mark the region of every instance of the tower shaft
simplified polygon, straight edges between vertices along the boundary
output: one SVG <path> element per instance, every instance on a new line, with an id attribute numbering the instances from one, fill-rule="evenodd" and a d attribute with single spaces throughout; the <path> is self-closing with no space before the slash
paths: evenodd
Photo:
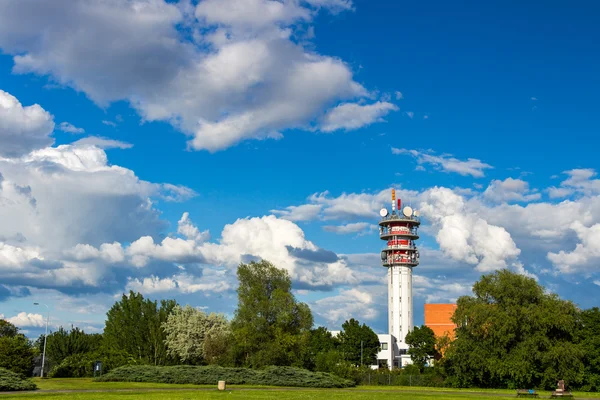
<path id="1" fill-rule="evenodd" d="M 388 320 L 389 326 L 389 332 L 396 338 L 399 349 L 407 349 L 404 339 L 407 333 L 413 329 L 412 301 L 412 267 L 404 266 L 393 266 L 388 268 L 388 291 L 389 295 L 388 304 L 388 310 L 389 316 Z"/>

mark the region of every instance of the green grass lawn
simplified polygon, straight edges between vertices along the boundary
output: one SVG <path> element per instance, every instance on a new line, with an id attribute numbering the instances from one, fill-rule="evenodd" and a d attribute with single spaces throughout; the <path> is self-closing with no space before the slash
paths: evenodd
<path id="1" fill-rule="evenodd" d="M 314 399 L 376 399 L 458 400 L 479 399 L 516 399 L 515 390 L 495 389 L 469 389 L 429 388 L 398 386 L 361 386 L 350 389 L 314 389 L 296 388 L 286 389 L 244 385 L 228 386 L 233 390 L 222 392 L 216 391 L 216 385 L 167 384 L 126 382 L 95 382 L 92 378 L 70 379 L 43 379 L 33 378 L 40 391 L 34 392 L 18 392 L 0 396 L 0 400 L 25 399 L 25 398 L 62 399 L 66 398 L 86 400 L 101 399 L 142 399 L 146 400 L 163 399 L 183 400 L 202 399 L 275 399 L 279 400 Z M 575 393 L 576 398 L 600 398 L 600 393 Z M 85 393 L 59 393 L 43 392 L 46 390 L 89 390 Z M 549 397 L 550 392 L 540 392 L 540 398 Z M 91 391 L 107 390 L 110 392 L 91 392 Z"/>
<path id="2" fill-rule="evenodd" d="M 1 396 L 0 398 L 5 400 L 12 399 L 16 400 L 31 397 L 47 399 L 64 399 L 67 395 L 69 399 L 84 400 L 116 399 L 133 400 L 141 399 L 148 400 L 164 399 L 169 400 L 216 399 L 276 399 L 280 400 L 339 399 L 356 399 L 360 400 L 375 399 L 387 400 L 388 399 L 447 400 L 490 399 L 487 395 L 479 396 L 460 394 L 452 395 L 437 393 L 413 393 L 398 391 L 391 391 L 383 392 L 340 389 L 294 389 L 290 390 L 280 389 L 238 389 L 230 391 L 220 392 L 213 390 L 191 391 L 186 390 L 137 393 L 133 392 L 75 393 L 49 393 L 25 394 Z M 514 396 L 494 396 L 493 399 L 512 399 Z"/>

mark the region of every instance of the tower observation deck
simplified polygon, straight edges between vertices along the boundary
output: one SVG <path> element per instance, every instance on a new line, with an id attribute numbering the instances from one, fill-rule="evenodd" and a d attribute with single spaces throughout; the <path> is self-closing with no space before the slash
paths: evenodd
<path id="1" fill-rule="evenodd" d="M 379 229 L 380 239 L 385 241 L 386 245 L 381 252 L 382 265 L 388 268 L 388 313 L 389 333 L 395 338 L 396 342 L 393 350 L 394 354 L 394 366 L 404 366 L 404 363 L 400 364 L 400 360 L 408 348 L 405 342 L 405 335 L 413 329 L 412 275 L 412 269 L 419 264 L 419 253 L 415 241 L 419 238 L 417 229 L 420 225 L 419 212 L 408 206 L 401 208 L 402 204 L 400 199 L 397 200 L 398 212 L 396 212 L 396 205 L 395 190 L 392 190 L 392 212 L 390 213 L 384 208 L 380 211 L 381 219 L 379 223 Z"/>

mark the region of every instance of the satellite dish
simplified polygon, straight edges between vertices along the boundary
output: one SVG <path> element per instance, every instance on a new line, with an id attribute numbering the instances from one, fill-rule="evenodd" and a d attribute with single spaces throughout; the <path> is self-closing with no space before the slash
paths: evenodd
<path id="1" fill-rule="evenodd" d="M 420 212 L 418 210 L 414 210 L 414 213 L 413 213 L 415 217 L 416 217 L 420 216 Z"/>
<path id="2" fill-rule="evenodd" d="M 410 206 L 406 206 L 403 210 L 403 214 L 407 217 L 411 217 L 413 215 L 413 211 L 411 207 Z"/>
<path id="3" fill-rule="evenodd" d="M 386 217 L 388 214 L 388 210 L 386 208 L 382 208 L 380 211 L 380 216 L 382 217 Z"/>

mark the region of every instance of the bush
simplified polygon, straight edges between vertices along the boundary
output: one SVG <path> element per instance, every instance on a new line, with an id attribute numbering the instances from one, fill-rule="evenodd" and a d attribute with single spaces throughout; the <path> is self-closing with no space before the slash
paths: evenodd
<path id="1" fill-rule="evenodd" d="M 8 337 L 6 336 L 0 337 L 0 368 L 4 368 L 25 377 L 31 376 L 33 371 L 34 363 L 33 365 L 34 350 L 26 337 L 22 334 L 18 334 L 13 337 Z"/>
<path id="2" fill-rule="evenodd" d="M 117 368 L 97 379 L 99 381 L 144 382 L 190 384 L 215 384 L 220 380 L 224 380 L 230 384 L 245 384 L 296 387 L 331 388 L 342 388 L 354 386 L 353 382 L 328 373 L 316 372 L 311 372 L 303 369 L 291 367 L 278 367 L 272 366 L 258 370 L 242 368 L 227 368 L 215 366 L 169 366 L 165 367 L 149 366 L 125 366 Z"/>
<path id="3" fill-rule="evenodd" d="M 103 348 L 98 351 L 94 352 L 76 354 L 66 357 L 62 362 L 51 369 L 50 376 L 54 378 L 72 378 L 89 377 L 93 376 L 93 369 L 95 361 L 101 361 L 104 374 L 115 368 L 126 365 L 136 364 L 136 360 L 128 354 L 122 351 L 106 349 Z"/>
<path id="4" fill-rule="evenodd" d="M 26 379 L 22 379 L 19 375 L 4 368 L 0 368 L 0 391 L 15 391 L 32 390 L 36 390 L 37 386 L 32 382 Z"/>

